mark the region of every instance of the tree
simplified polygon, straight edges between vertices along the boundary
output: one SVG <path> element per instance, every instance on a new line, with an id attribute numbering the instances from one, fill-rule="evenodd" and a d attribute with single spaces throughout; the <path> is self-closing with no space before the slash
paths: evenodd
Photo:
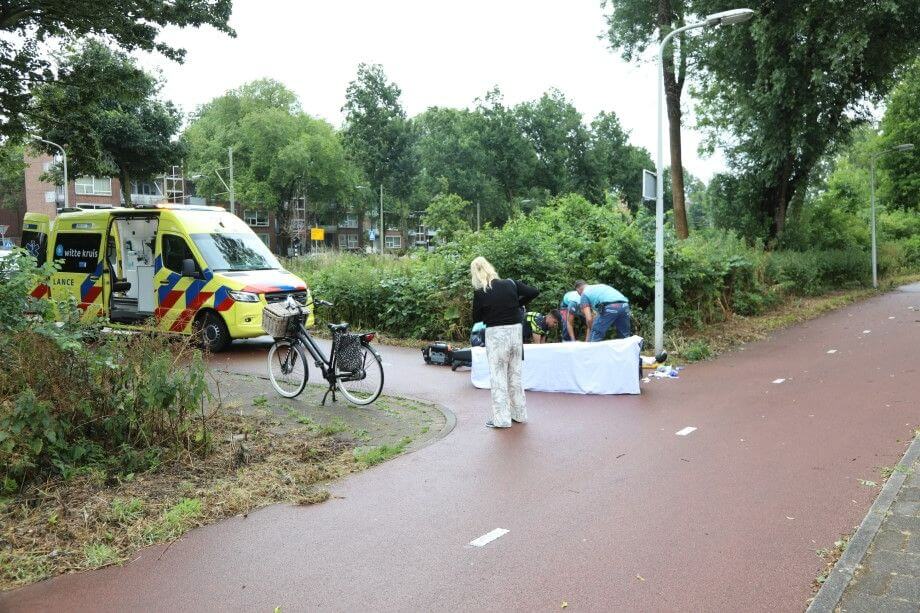
<path id="1" fill-rule="evenodd" d="M 350 157 L 365 174 L 376 190 L 383 186 L 388 197 L 403 200 L 410 197 L 417 167 L 413 149 L 414 133 L 400 102 L 401 91 L 396 84 L 388 81 L 382 66 L 363 64 L 358 65 L 356 78 L 348 86 L 343 110 L 346 115 L 342 134 L 345 147 Z M 388 209 L 405 209 L 403 205 L 394 202 Z M 359 211 L 359 216 L 363 219 L 364 211 Z"/>
<path id="2" fill-rule="evenodd" d="M 53 81 L 54 75 L 49 60 L 44 56 L 41 44 L 55 39 L 80 40 L 91 38 L 104 40 L 126 51 L 141 50 L 158 52 L 171 59 L 182 62 L 185 51 L 171 46 L 157 39 L 165 26 L 194 27 L 209 25 L 232 36 L 236 35 L 227 23 L 232 9 L 232 0 L 184 0 L 180 2 L 168 2 L 160 0 L 108 0 L 101 2 L 82 0 L 19 0 L 0 2 L 0 50 L 0 135 L 16 138 L 24 137 L 30 122 L 28 115 L 32 90 L 37 85 Z"/>
<path id="3" fill-rule="evenodd" d="M 574 192 L 581 193 L 595 203 L 603 202 L 604 197 L 599 175 L 592 163 L 589 153 L 591 136 L 582 120 L 582 116 L 560 91 L 553 89 L 543 95 L 539 100 L 520 104 L 515 109 L 522 131 L 535 150 L 537 158 L 533 182 L 534 186 L 545 189 L 552 195 Z"/>
<path id="4" fill-rule="evenodd" d="M 20 206 L 24 199 L 24 172 L 25 168 L 24 157 L 24 146 L 7 142 L 0 146 L 0 208 L 14 208 Z"/>
<path id="5" fill-rule="evenodd" d="M 718 29 L 698 39 L 701 70 L 699 118 L 710 134 L 710 145 L 721 144 L 735 173 L 748 185 L 745 189 L 768 239 L 774 242 L 782 235 L 791 202 L 802 198 L 809 179 L 820 159 L 845 140 L 849 132 L 867 117 L 870 104 L 880 101 L 896 80 L 905 64 L 915 57 L 920 39 L 920 4 L 913 0 L 842 3 L 838 0 L 812 0 L 780 3 L 764 0 L 748 4 L 758 15 L 749 25 Z M 693 12 L 704 14 L 725 8 L 720 0 L 693 0 Z"/>
<path id="6" fill-rule="evenodd" d="M 507 220 L 508 208 L 493 166 L 493 155 L 484 142 L 484 138 L 487 131 L 486 120 L 480 113 L 473 111 L 433 107 L 412 119 L 416 140 L 416 156 L 419 166 L 419 173 L 416 183 L 416 198 L 426 204 L 438 193 L 444 191 L 443 179 L 448 183 L 450 191 L 467 201 L 479 203 L 484 220 L 499 224 Z"/>
<path id="7" fill-rule="evenodd" d="M 659 42 L 673 30 L 684 25 L 688 10 L 686 0 L 603 0 L 603 6 L 611 5 L 612 10 L 608 16 L 608 37 L 613 48 L 620 50 L 623 58 L 629 62 L 644 53 L 651 45 L 657 48 Z M 692 50 L 691 40 L 682 33 L 667 48 L 663 58 L 664 87 L 669 127 L 670 162 L 675 231 L 677 236 L 682 239 L 688 237 L 688 228 L 684 195 L 684 183 L 682 159 L 681 120 L 682 115 L 680 101 L 685 82 L 687 66 Z"/>
<path id="8" fill-rule="evenodd" d="M 920 103 L 920 60 L 917 60 L 905 74 L 903 79 L 894 89 L 890 97 L 881 125 L 884 137 L 879 144 L 884 148 L 891 148 L 901 144 L 909 143 L 916 145 L 912 151 L 888 154 L 880 157 L 879 167 L 888 173 L 888 187 L 884 191 L 887 200 L 893 202 L 896 207 L 906 210 L 920 210 Z"/>
<path id="9" fill-rule="evenodd" d="M 183 136 L 188 149 L 187 165 L 201 176 L 196 186 L 204 196 L 214 198 L 226 191 L 217 175 L 218 169 L 226 166 L 227 150 L 232 147 L 234 152 L 234 186 L 237 197 L 244 206 L 273 213 L 281 229 L 281 251 L 286 251 L 290 233 L 291 201 L 304 196 L 318 210 L 331 209 L 344 200 L 354 196 L 356 170 L 348 161 L 339 136 L 327 122 L 310 117 L 302 111 L 296 96 L 279 82 L 265 79 L 246 84 L 198 108 Z"/>
<path id="10" fill-rule="evenodd" d="M 155 79 L 136 66 L 135 62 L 124 53 L 110 50 L 99 42 L 90 41 L 74 50 L 67 51 L 61 61 L 57 80 L 37 88 L 30 112 L 36 126 L 45 138 L 65 146 L 68 151 L 68 169 L 73 177 L 83 174 L 119 177 L 125 204 L 131 207 L 131 180 L 150 177 L 164 172 L 169 165 L 181 163 L 182 147 L 173 139 L 181 125 L 181 116 L 173 104 L 155 99 L 159 85 Z M 46 151 L 55 151 L 45 144 Z"/>
<path id="11" fill-rule="evenodd" d="M 471 230 L 470 216 L 472 204 L 456 194 L 450 193 L 441 193 L 434 197 L 428 206 L 423 218 L 423 222 L 426 226 L 437 230 L 438 241 L 451 242 L 460 234 Z"/>
<path id="12" fill-rule="evenodd" d="M 654 168 L 649 153 L 643 148 L 634 146 L 629 143 L 629 135 L 622 127 L 615 113 L 601 112 L 591 124 L 591 144 L 590 153 L 592 157 L 591 165 L 603 177 L 604 189 L 613 189 L 620 195 L 632 211 L 636 211 L 642 202 L 642 170 Z"/>
<path id="13" fill-rule="evenodd" d="M 506 203 L 510 203 L 530 185 L 537 165 L 537 155 L 532 143 L 525 138 L 514 109 L 505 106 L 500 90 L 496 87 L 489 91 L 483 99 L 477 101 L 477 111 L 484 119 L 482 144 L 490 156 L 489 166 L 504 196 Z M 505 219 L 510 210 L 504 212 Z"/>

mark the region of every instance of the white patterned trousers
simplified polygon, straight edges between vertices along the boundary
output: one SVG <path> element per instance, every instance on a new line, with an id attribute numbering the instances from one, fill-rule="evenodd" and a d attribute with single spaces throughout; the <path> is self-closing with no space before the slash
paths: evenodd
<path id="1" fill-rule="evenodd" d="M 522 324 L 501 326 L 487 327 L 485 332 L 486 340 L 486 348 L 490 372 L 490 385 L 493 417 L 491 422 L 498 427 L 506 427 L 511 425 L 511 420 L 522 422 L 527 419 L 524 390 L 522 380 L 522 361 L 523 357 Z"/>

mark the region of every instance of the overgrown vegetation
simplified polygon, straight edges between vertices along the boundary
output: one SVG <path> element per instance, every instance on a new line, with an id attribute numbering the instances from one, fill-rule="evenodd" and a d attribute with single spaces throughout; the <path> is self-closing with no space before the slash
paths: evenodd
<path id="1" fill-rule="evenodd" d="M 150 469 L 169 456 L 206 453 L 210 446 L 208 395 L 204 364 L 200 353 L 186 342 L 178 342 L 164 335 L 146 334 L 130 335 L 100 334 L 100 325 L 80 322 L 81 311 L 72 304 L 51 305 L 28 298 L 29 287 L 48 281 L 50 266 L 36 268 L 31 257 L 21 254 L 0 260 L 0 278 L 8 277 L 0 286 L 0 353 L 5 361 L 0 377 L 0 485 L 6 493 L 18 491 L 26 484 L 47 478 L 68 477 L 89 466 L 100 467 L 117 475 Z M 27 309 L 35 314 L 31 317 L 21 316 Z"/>
<path id="2" fill-rule="evenodd" d="M 576 194 L 554 199 L 529 215 L 518 215 L 501 228 L 488 227 L 477 233 L 465 231 L 433 253 L 416 253 L 401 259 L 339 255 L 293 261 L 290 266 L 309 281 L 315 295 L 336 303 L 335 315 L 356 325 L 407 338 L 467 339 L 471 324 L 468 264 L 476 254 L 487 257 L 503 276 L 518 278 L 543 290 L 533 307 L 540 310 L 552 309 L 577 278 L 613 285 L 630 297 L 638 334 L 650 335 L 653 297 L 653 219 L 642 209 L 634 216 L 627 211 L 594 205 Z M 697 232 L 686 241 L 677 241 L 670 235 L 666 243 L 666 322 L 668 329 L 692 331 L 708 324 L 730 320 L 735 315 L 756 315 L 792 296 L 812 297 L 834 289 L 865 286 L 871 277 L 867 245 L 843 241 L 808 250 L 765 251 L 760 244 L 749 244 L 728 231 L 708 229 Z M 916 218 L 891 212 L 881 217 L 880 271 L 886 275 L 919 268 L 920 240 L 914 229 Z M 701 345 L 695 353 L 705 358 Z"/>

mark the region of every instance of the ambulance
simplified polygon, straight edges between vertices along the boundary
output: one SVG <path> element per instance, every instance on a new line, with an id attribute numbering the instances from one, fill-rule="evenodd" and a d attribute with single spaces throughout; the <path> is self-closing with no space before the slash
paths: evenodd
<path id="1" fill-rule="evenodd" d="M 29 213 L 25 214 L 21 245 L 35 257 L 40 265 L 49 260 L 59 264 L 49 283 L 37 286 L 32 293 L 34 298 L 64 301 L 73 298 L 86 319 L 107 318 L 114 326 L 141 329 L 153 327 L 170 333 L 200 334 L 203 345 L 211 351 L 222 351 L 235 339 L 262 336 L 262 310 L 267 304 L 286 301 L 289 296 L 308 307 L 308 325 L 313 324 L 312 299 L 304 281 L 285 270 L 268 248 L 242 220 L 220 207 L 181 205 L 158 205 L 148 208 L 68 209 L 51 221 L 46 214 Z"/>

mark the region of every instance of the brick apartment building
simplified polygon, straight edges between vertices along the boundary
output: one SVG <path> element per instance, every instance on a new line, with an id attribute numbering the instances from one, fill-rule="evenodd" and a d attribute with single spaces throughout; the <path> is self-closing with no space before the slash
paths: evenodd
<path id="1" fill-rule="evenodd" d="M 363 251 L 374 252 L 380 248 L 375 219 L 365 216 L 363 227 L 359 228 L 358 216 L 350 213 L 337 220 L 308 220 L 307 206 L 304 199 L 293 201 L 288 234 L 299 239 L 292 242 L 286 255 L 292 255 L 296 245 L 296 253 L 303 254 L 314 249 L 350 251 L 356 252 L 362 249 L 359 235 L 363 235 Z M 53 218 L 64 205 L 64 188 L 42 180 L 41 176 L 49 170 L 55 159 L 49 155 L 27 156 L 22 204 L 14 209 L 0 209 L 0 225 L 8 225 L 6 235 L 19 245 L 23 215 L 27 212 L 44 213 Z M 68 203 L 70 207 L 89 209 L 118 207 L 123 205 L 120 182 L 117 178 L 77 177 L 68 181 Z M 281 228 L 274 214 L 237 203 L 235 211 L 273 252 L 279 253 Z M 398 227 L 387 225 L 384 241 L 385 252 L 398 252 L 410 248 L 427 248 L 436 232 L 421 226 L 411 228 L 405 235 Z M 167 180 L 162 177 L 155 180 L 132 182 L 131 191 L 132 202 L 136 205 L 147 205 L 170 200 L 164 195 Z M 186 204 L 206 204 L 206 199 L 195 196 L 193 183 L 183 180 L 182 199 Z M 310 240 L 310 226 L 323 228 L 325 236 L 321 243 Z M 230 209 L 228 202 L 213 202 L 219 206 Z M 373 229 L 374 241 L 369 239 Z"/>

